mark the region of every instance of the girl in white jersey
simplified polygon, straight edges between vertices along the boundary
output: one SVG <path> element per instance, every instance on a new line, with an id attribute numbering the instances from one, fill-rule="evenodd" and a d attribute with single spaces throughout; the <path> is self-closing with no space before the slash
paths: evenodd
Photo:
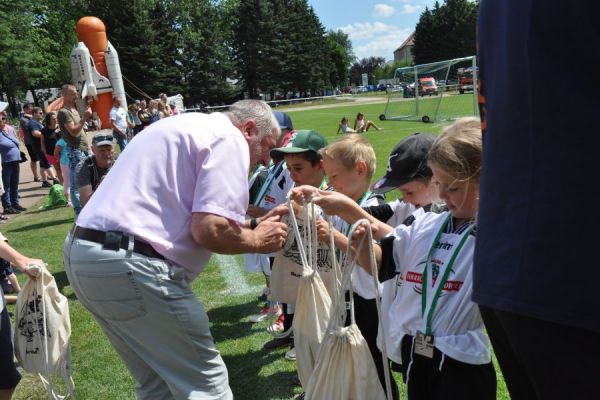
<path id="1" fill-rule="evenodd" d="M 426 213 L 411 224 L 398 226 L 392 235 L 383 239 L 380 246 L 375 246 L 376 257 L 381 274 L 398 273 L 401 286 L 388 313 L 385 338 L 389 357 L 401 365 L 409 400 L 434 399 L 470 399 L 477 400 L 496 399 L 496 377 L 481 317 L 476 304 L 471 301 L 473 252 L 475 243 L 475 222 L 478 206 L 481 159 L 481 133 L 479 120 L 475 118 L 463 118 L 447 129 L 434 143 L 428 158 L 440 196 L 450 211 L 439 214 Z M 364 250 L 359 263 L 369 271 L 368 254 Z M 352 243 L 356 244 L 364 234 L 364 228 L 359 228 Z"/>

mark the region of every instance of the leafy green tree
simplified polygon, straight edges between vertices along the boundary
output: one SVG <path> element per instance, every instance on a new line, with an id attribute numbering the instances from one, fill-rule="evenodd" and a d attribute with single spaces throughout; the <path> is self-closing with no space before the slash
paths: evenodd
<path id="1" fill-rule="evenodd" d="M 37 88 L 57 87 L 70 75 L 69 52 L 69 43 L 75 35 L 67 29 L 70 21 L 69 12 L 60 1 L 56 0 L 26 2 L 21 0 L 17 0 L 10 3 L 0 3 L 0 18 L 3 22 L 0 26 L 0 50 L 2 54 L 0 61 L 0 92 L 5 92 L 13 114 L 17 112 L 16 103 L 18 98 L 23 98 L 29 89 L 32 93 L 35 103 L 39 105 L 43 99 L 38 95 Z"/>
<path id="2" fill-rule="evenodd" d="M 336 31 L 331 31 L 327 32 L 326 36 L 329 52 L 329 84 L 333 87 L 341 87 L 346 85 L 348 81 L 348 72 L 351 64 L 355 57 L 353 53 L 352 44 L 347 34 L 340 30 Z"/>
<path id="3" fill-rule="evenodd" d="M 421 64 L 474 55 L 476 51 L 476 26 L 478 3 L 467 0 L 445 0 L 441 6 L 438 1 L 430 11 L 427 7 L 422 13 L 416 26 L 413 53 L 416 64 Z"/>
<path id="4" fill-rule="evenodd" d="M 376 84 L 376 78 L 375 73 L 376 69 L 385 63 L 385 59 L 382 57 L 370 57 L 368 58 L 364 58 L 358 61 L 354 62 L 349 71 L 350 77 L 351 82 L 357 85 L 362 85 L 362 74 L 365 73 L 367 74 L 369 84 Z"/>
<path id="5" fill-rule="evenodd" d="M 184 87 L 183 94 L 187 103 L 196 104 L 202 100 L 212 102 L 233 98 L 236 94 L 236 88 L 226 80 L 232 75 L 233 65 L 229 58 L 228 49 L 225 44 L 225 36 L 223 32 L 219 11 L 209 0 L 187 1 L 179 0 L 178 11 L 175 25 L 181 28 L 181 40 L 182 44 L 179 58 L 182 81 Z"/>

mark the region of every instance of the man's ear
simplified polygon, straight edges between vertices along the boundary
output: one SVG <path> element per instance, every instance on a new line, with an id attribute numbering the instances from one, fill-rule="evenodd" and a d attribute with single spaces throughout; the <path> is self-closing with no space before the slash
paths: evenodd
<path id="1" fill-rule="evenodd" d="M 256 128 L 256 122 L 252 119 L 246 119 L 242 124 L 240 128 L 241 131 L 246 139 L 250 139 L 258 134 L 258 130 Z"/>

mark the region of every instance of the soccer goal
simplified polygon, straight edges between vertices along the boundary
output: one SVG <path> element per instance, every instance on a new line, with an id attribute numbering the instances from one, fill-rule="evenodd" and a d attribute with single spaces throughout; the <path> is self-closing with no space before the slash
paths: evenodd
<path id="1" fill-rule="evenodd" d="M 394 78 L 397 83 L 387 90 L 388 98 L 384 113 L 379 116 L 380 120 L 402 120 L 430 122 L 455 119 L 462 116 L 479 115 L 476 86 L 472 82 L 478 82 L 477 76 L 478 70 L 475 56 L 467 57 L 408 67 L 398 68 L 395 72 Z"/>

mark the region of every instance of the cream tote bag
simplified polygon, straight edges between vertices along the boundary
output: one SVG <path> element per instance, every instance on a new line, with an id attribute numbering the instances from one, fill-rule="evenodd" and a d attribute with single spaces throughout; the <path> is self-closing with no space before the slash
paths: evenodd
<path id="1" fill-rule="evenodd" d="M 331 298 L 320 276 L 316 271 L 318 242 L 317 237 L 316 219 L 313 202 L 304 204 L 303 210 L 304 232 L 301 236 L 291 199 L 288 204 L 294 234 L 296 238 L 303 268 L 302 275 L 298 290 L 294 319 L 292 327 L 294 334 L 294 343 L 296 350 L 296 359 L 299 379 L 303 387 L 307 385 L 314 366 L 329 319 L 331 304 Z"/>
<path id="2" fill-rule="evenodd" d="M 304 238 L 311 222 L 313 213 L 317 219 L 315 210 L 309 207 L 309 219 L 305 219 L 303 209 L 296 203 L 292 202 L 296 219 L 299 235 L 292 234 L 288 235 L 286 242 L 281 250 L 276 253 L 270 279 L 270 300 L 295 305 L 301 280 L 303 275 L 304 268 L 299 248 L 303 245 L 296 237 Z M 311 254 L 316 252 L 316 260 L 310 267 L 316 269 L 329 293 L 330 297 L 333 297 L 333 292 L 339 283 L 331 266 L 329 245 L 318 241 L 315 247 L 311 248 Z M 287 224 L 290 232 L 294 231 L 291 218 L 287 216 L 281 220 Z"/>
<path id="3" fill-rule="evenodd" d="M 15 354 L 21 366 L 26 371 L 38 374 L 44 386 L 53 400 L 61 400 L 71 396 L 75 399 L 74 386 L 72 378 L 70 360 L 70 342 L 71 328 L 67 298 L 60 293 L 53 277 L 45 267 L 31 264 L 27 270 L 37 277 L 36 281 L 28 279 L 17 297 L 16 310 L 16 323 L 14 335 Z M 68 393 L 63 396 L 57 394 L 51 378 L 57 375 L 62 376 L 66 384 Z"/>
<path id="4" fill-rule="evenodd" d="M 342 281 L 341 288 L 331 309 L 331 317 L 318 354 L 313 373 L 305 389 L 307 400 L 386 400 L 386 395 L 380 383 L 375 365 L 367 344 L 355 322 L 351 275 L 356 260 L 351 257 L 349 245 L 342 270 Z M 356 222 L 352 227 L 348 236 L 350 238 L 357 227 L 362 224 L 367 224 L 367 234 L 362 240 L 368 240 L 369 245 L 371 268 L 376 288 L 378 288 L 377 269 L 372 245 L 373 241 L 371 230 L 368 221 L 364 219 Z M 391 383 L 389 377 L 389 363 L 387 359 L 387 352 L 384 345 L 382 352 L 384 363 L 387 392 L 391 396 Z M 344 327 L 347 310 L 344 294 L 346 290 L 350 291 L 350 309 L 351 325 Z M 379 293 L 377 293 L 377 308 L 381 328 L 381 308 L 379 298 Z"/>

